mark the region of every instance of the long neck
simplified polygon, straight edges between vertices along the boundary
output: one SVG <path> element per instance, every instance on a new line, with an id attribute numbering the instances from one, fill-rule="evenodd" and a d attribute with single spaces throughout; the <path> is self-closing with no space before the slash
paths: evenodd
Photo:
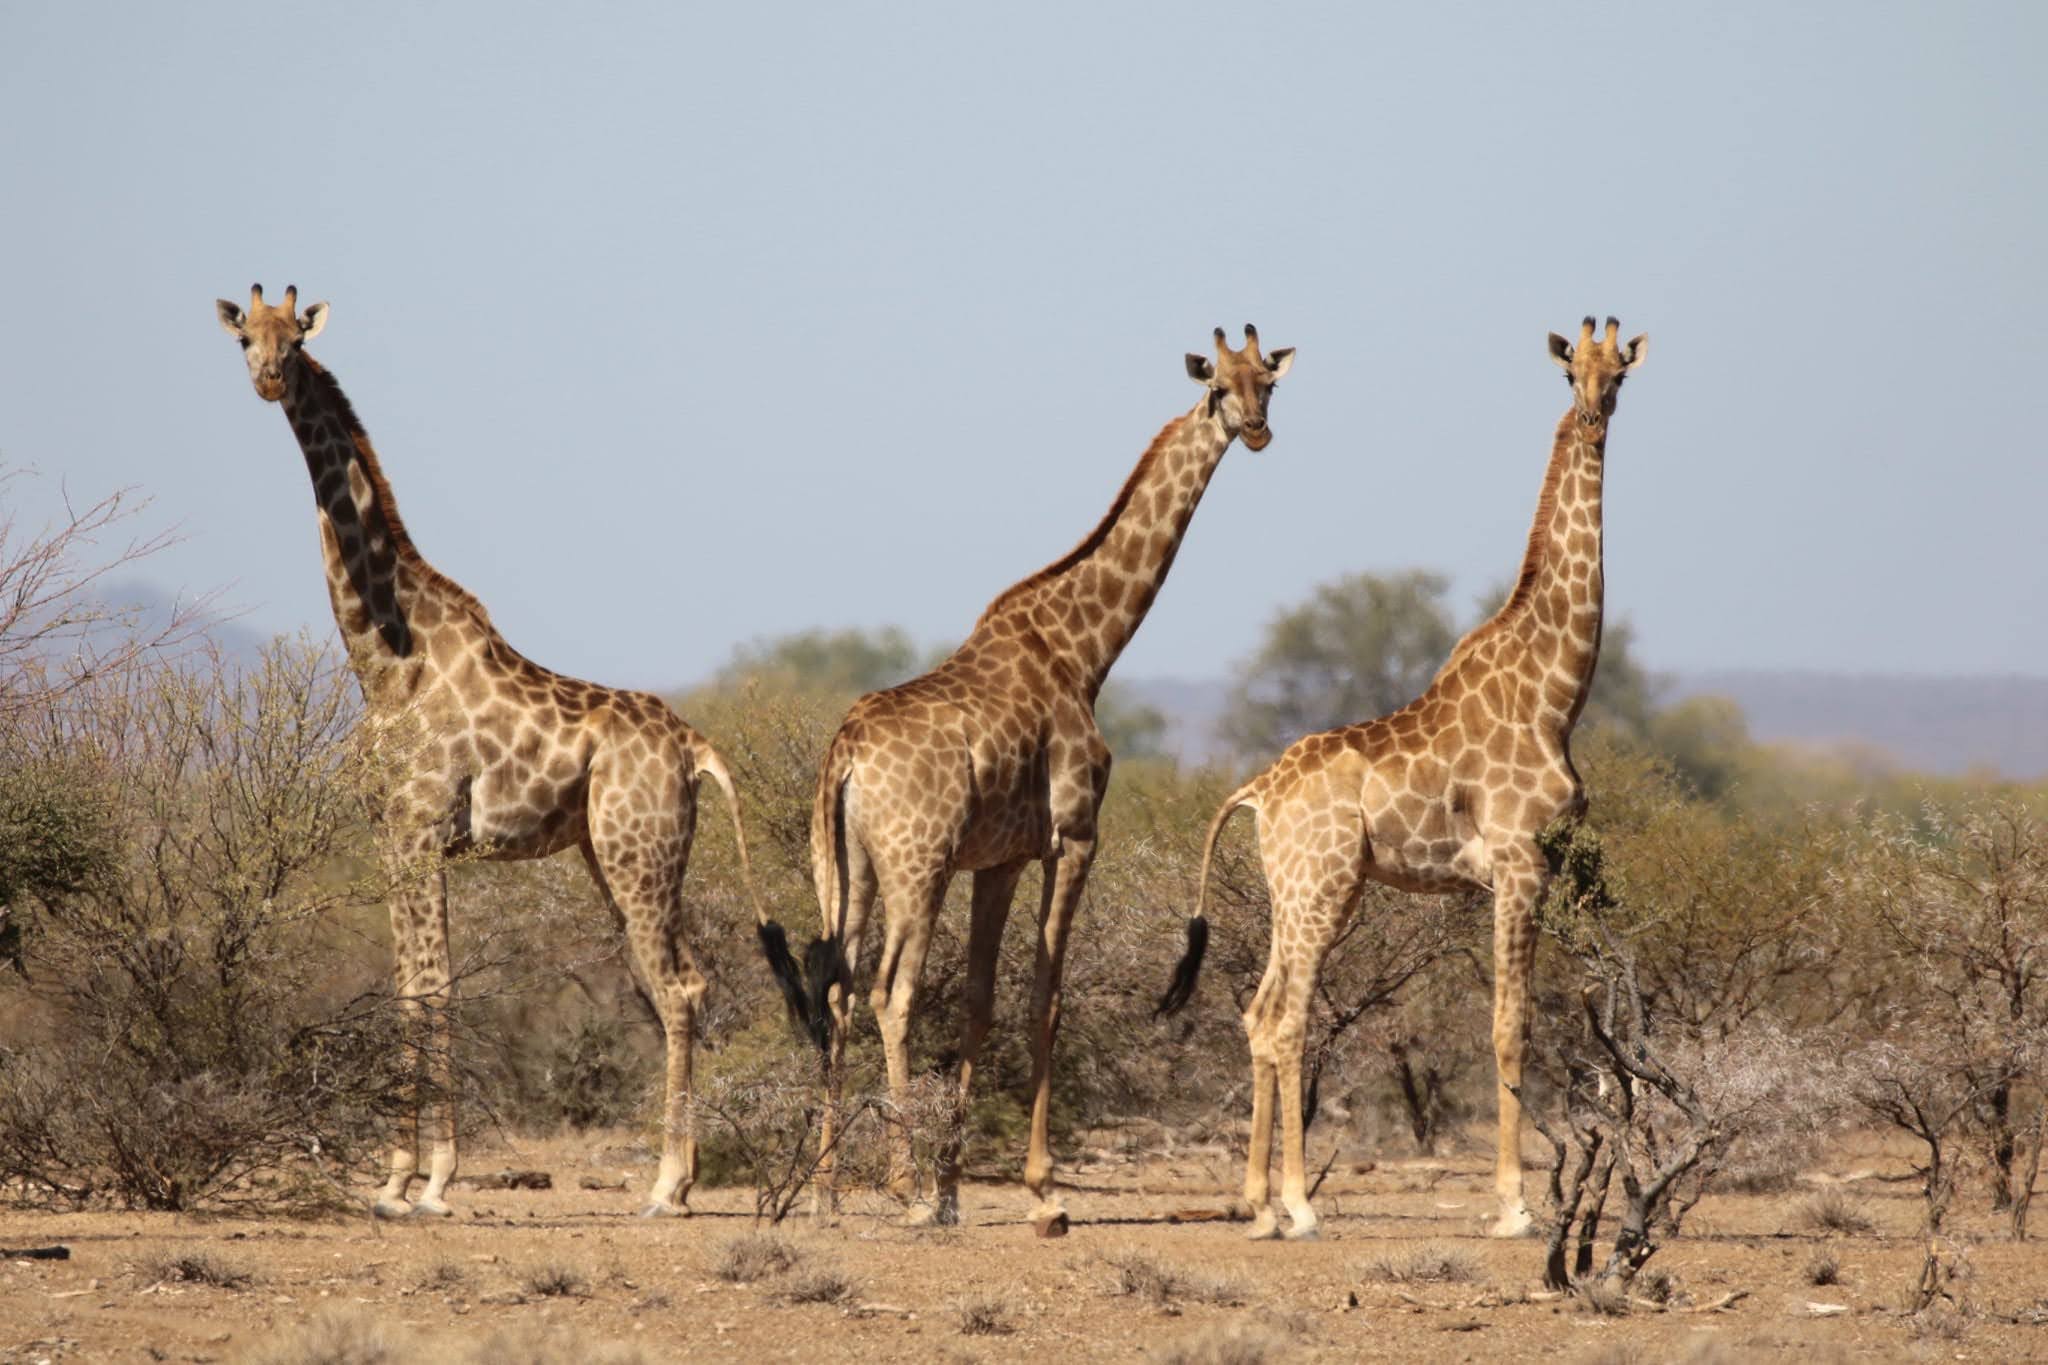
<path id="1" fill-rule="evenodd" d="M 1092 698 L 1145 617 L 1167 575 L 1196 508 L 1232 438 L 1206 402 L 1164 427 L 1137 463 L 1101 523 L 1068 555 L 1006 591 L 985 612 L 976 633 L 1002 619 L 1029 626 L 1074 673 Z"/>
<path id="2" fill-rule="evenodd" d="M 331 603 L 350 657 L 359 673 L 379 663 L 410 657 L 416 649 L 413 614 L 420 588 L 436 576 L 411 543 L 369 437 L 332 374 L 303 353 L 287 369 L 283 409 L 304 454 L 314 489 Z"/>
<path id="3" fill-rule="evenodd" d="M 1555 686 L 1545 690 L 1562 706 L 1567 726 L 1575 722 L 1591 689 L 1601 637 L 1604 593 L 1602 503 L 1606 423 L 1585 424 L 1570 410 L 1559 423 L 1522 566 L 1512 594 L 1496 619 L 1515 626 L 1515 634 Z"/>

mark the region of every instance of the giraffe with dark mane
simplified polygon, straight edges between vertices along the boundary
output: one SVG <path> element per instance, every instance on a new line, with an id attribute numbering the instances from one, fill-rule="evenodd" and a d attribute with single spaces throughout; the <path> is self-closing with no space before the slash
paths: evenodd
<path id="1" fill-rule="evenodd" d="M 698 1168 L 691 1093 L 693 1029 L 706 981 L 683 943 L 681 890 L 694 832 L 699 782 L 708 776 L 725 797 L 763 949 L 794 1013 L 807 1009 L 800 970 L 754 889 L 739 806 L 728 769 L 712 746 L 656 696 L 566 678 L 527 659 L 504 641 L 479 599 L 431 566 L 412 542 L 369 436 L 334 376 L 303 349 L 328 321 L 325 302 L 297 311 L 295 286 L 273 307 L 252 287 L 249 309 L 218 300 L 220 324 L 241 344 L 258 397 L 281 405 L 311 475 L 331 605 L 365 702 L 364 734 L 383 775 L 373 814 L 396 891 L 391 902 L 397 998 L 405 1015 L 408 1067 L 427 1089 L 402 1126 L 375 1209 L 382 1216 L 450 1213 L 444 1194 L 458 1167 L 449 1010 L 454 996 L 443 857 L 463 853 L 522 861 L 577 847 L 630 945 L 636 981 L 665 1030 L 666 1054 L 663 1153 L 644 1213 L 682 1214 Z M 424 1189 L 412 1198 L 423 1141 L 429 1147 Z"/>

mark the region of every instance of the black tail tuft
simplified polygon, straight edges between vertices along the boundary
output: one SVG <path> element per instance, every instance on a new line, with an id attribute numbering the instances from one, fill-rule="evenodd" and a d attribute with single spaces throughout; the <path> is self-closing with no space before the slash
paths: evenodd
<path id="1" fill-rule="evenodd" d="M 837 935 L 813 940 L 805 954 L 804 975 L 809 985 L 808 1022 L 812 1036 L 821 1052 L 828 1051 L 834 1022 L 828 993 L 834 983 L 850 990 L 850 973 Z"/>
<path id="2" fill-rule="evenodd" d="M 1186 928 L 1188 947 L 1176 967 L 1170 984 L 1155 1010 L 1155 1017 L 1176 1013 L 1186 1005 L 1193 995 L 1208 943 L 1209 927 L 1205 918 L 1199 915 L 1188 919 Z"/>
<path id="3" fill-rule="evenodd" d="M 812 1013 L 810 1000 L 801 970 L 790 950 L 785 930 L 778 922 L 768 921 L 758 925 L 758 937 L 771 970 L 783 995 L 790 1016 L 809 1033 L 816 1035 L 818 1024 Z"/>

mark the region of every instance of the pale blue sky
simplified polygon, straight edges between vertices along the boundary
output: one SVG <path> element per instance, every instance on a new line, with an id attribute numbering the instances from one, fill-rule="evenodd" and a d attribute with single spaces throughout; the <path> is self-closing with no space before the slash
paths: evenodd
<path id="1" fill-rule="evenodd" d="M 2048 10 L 2039 5 L 1432 6 L 112 5 L 0 3 L 0 455 L 87 495 L 138 483 L 188 539 L 151 568 L 165 587 L 226 587 L 256 629 L 329 628 L 307 477 L 280 413 L 257 401 L 211 306 L 259 281 L 334 305 L 316 347 L 365 416 L 421 548 L 486 601 L 512 643 L 556 669 L 622 683 L 670 686 L 708 673 L 738 640 L 821 624 L 902 624 L 926 641 L 956 639 L 995 592 L 1068 548 L 1093 524 L 1155 429 L 1194 401 L 1179 357 L 1247 318 L 1300 359 L 1275 401 L 1273 446 L 1229 454 L 1124 672 L 1216 677 L 1253 646 L 1271 612 L 1342 572 L 1426 566 L 1451 572 L 1463 602 L 1512 571 L 1565 394 L 1543 336 L 1609 311 L 1654 341 L 1613 428 L 1607 496 L 1609 607 L 1634 619 L 1652 665 L 2048 673 L 2044 340 Z"/>

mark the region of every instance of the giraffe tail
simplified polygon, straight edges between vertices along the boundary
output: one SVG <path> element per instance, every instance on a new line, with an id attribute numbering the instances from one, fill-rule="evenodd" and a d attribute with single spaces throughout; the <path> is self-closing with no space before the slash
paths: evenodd
<path id="1" fill-rule="evenodd" d="M 813 1035 L 818 1028 L 810 1010 L 801 970 L 792 954 L 784 928 L 769 915 L 753 875 L 737 792 L 724 761 L 709 744 L 700 740 L 696 747 L 697 775 L 710 777 L 722 792 L 731 815 L 743 882 L 757 920 L 757 932 L 763 953 L 782 993 L 791 1018 Z"/>
<path id="2" fill-rule="evenodd" d="M 1170 983 L 1154 1011 L 1154 1018 L 1176 1013 L 1188 1003 L 1194 992 L 1208 945 L 1209 925 L 1203 914 L 1214 848 L 1229 817 L 1242 805 L 1256 809 L 1255 780 L 1232 793 L 1213 818 L 1205 840 L 1195 913 L 1186 923 L 1187 948 L 1176 966 Z"/>
<path id="3" fill-rule="evenodd" d="M 829 1052 L 834 1021 L 829 992 L 834 983 L 851 990 L 850 970 L 841 936 L 846 914 L 844 899 L 848 892 L 845 790 L 851 775 L 849 759 L 836 738 L 821 775 L 812 831 L 813 849 L 826 849 L 819 889 L 824 932 L 807 947 L 803 972 L 809 988 L 808 1015 L 812 1035 L 821 1052 Z"/>

